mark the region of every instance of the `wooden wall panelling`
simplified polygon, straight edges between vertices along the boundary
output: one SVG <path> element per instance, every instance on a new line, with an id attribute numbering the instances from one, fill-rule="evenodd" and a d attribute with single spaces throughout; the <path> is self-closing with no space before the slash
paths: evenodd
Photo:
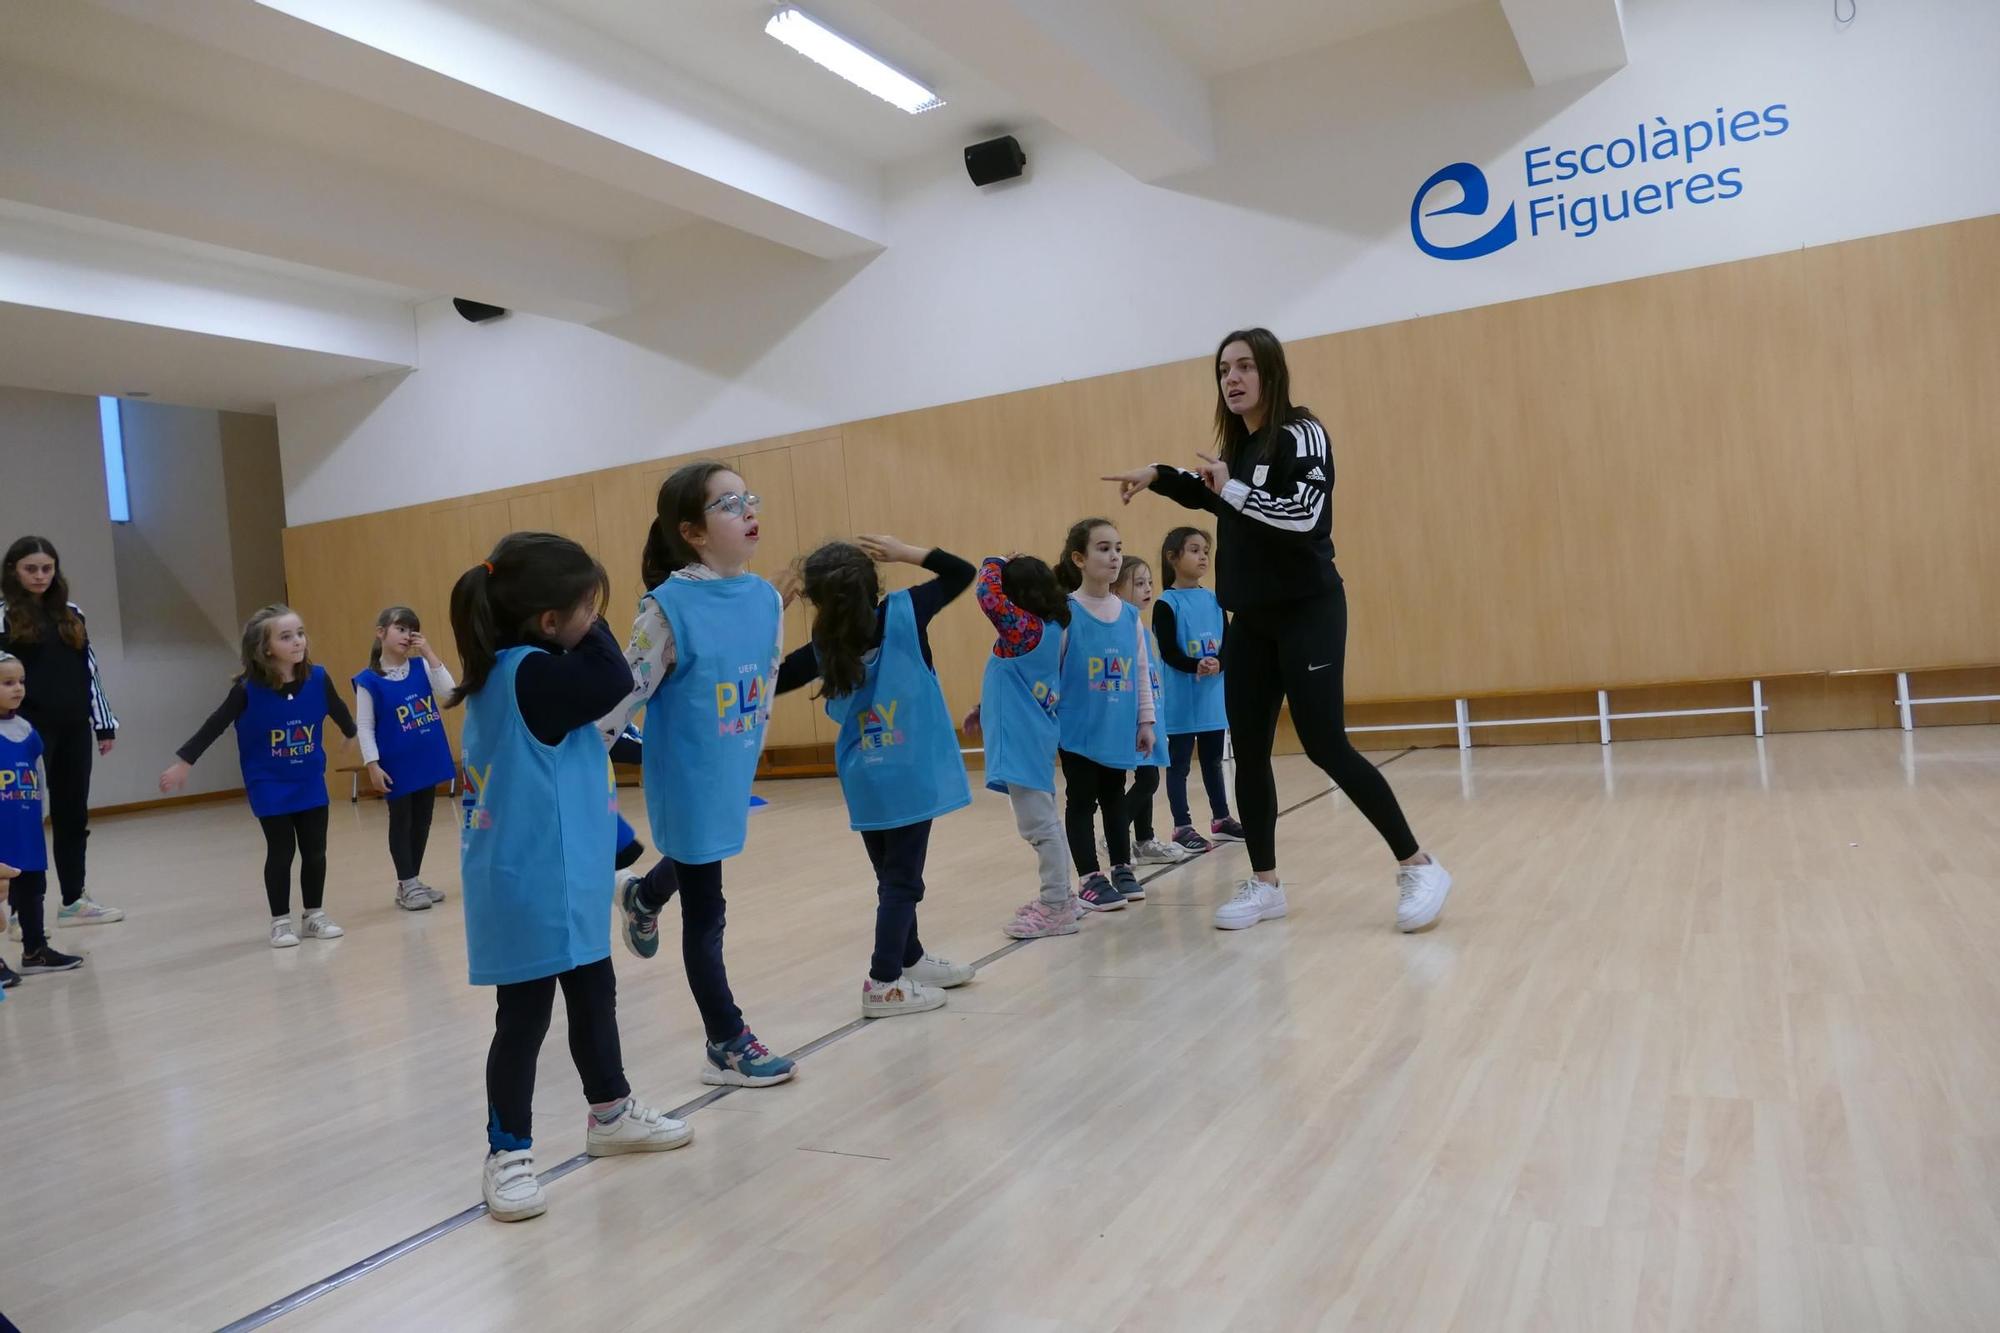
<path id="1" fill-rule="evenodd" d="M 623 641 L 629 630 L 640 597 L 645 593 L 640 574 L 641 553 L 655 512 L 658 479 L 643 475 L 652 470 L 635 467 L 602 471 L 591 478 L 597 537 L 593 552 L 605 566 L 611 578 L 612 600 L 606 611 L 607 622 Z"/>
<path id="2" fill-rule="evenodd" d="M 785 452 L 792 472 L 794 503 L 794 526 L 798 544 L 797 554 L 802 557 L 828 539 L 851 538 L 857 531 L 850 504 L 847 453 L 844 434 L 834 434 L 796 445 Z M 776 702 L 774 718 L 783 717 L 786 736 L 806 736 L 812 744 L 831 746 L 838 735 L 810 687 Z M 786 643 L 788 650 L 808 642 L 810 635 L 810 606 L 801 599 L 786 614 Z M 778 566 L 775 561 L 765 560 L 765 573 L 775 575 Z M 797 716 L 807 720 L 803 728 L 790 720 Z"/>
<path id="3" fill-rule="evenodd" d="M 1574 614 L 1580 625 L 1587 610 L 1603 630 L 1579 637 L 1583 658 L 1573 679 L 1711 677 L 1741 669 L 1778 670 L 1825 664 L 1817 645 L 1804 645 L 1801 661 L 1787 661 L 1778 625 L 1797 622 L 1800 607 L 1774 600 L 1777 546 L 1816 564 L 1825 540 L 1823 525 L 1773 522 L 1772 505 L 1800 466 L 1795 452 L 1783 446 L 1796 430 L 1793 407 L 1800 395 L 1803 324 L 1794 254 L 1673 274 L 1605 289 L 1593 312 L 1568 296 L 1565 310 L 1537 312 L 1541 318 L 1566 319 L 1565 356 L 1586 372 L 1579 391 L 1577 468 L 1592 480 L 1583 507 L 1567 515 L 1574 533 L 1566 563 L 1576 576 Z"/>
<path id="4" fill-rule="evenodd" d="M 2000 660 L 2000 540 L 1992 516 L 2000 506 L 2000 318 L 1991 295 L 2000 289 L 2000 216 L 1809 250 L 1800 254 L 1823 373 L 1813 387 L 1853 444 L 1842 471 L 1856 498 L 1830 536 L 1839 556 L 1824 609 L 1827 618 L 1852 625 L 1854 667 Z"/>
<path id="5" fill-rule="evenodd" d="M 1336 468 L 1334 541 L 1350 598 L 1348 692 L 1352 697 L 1425 695 L 1569 682 L 1575 650 L 1564 592 L 1566 576 L 1561 528 L 1569 479 L 1560 431 L 1522 427 L 1532 405 L 1559 395 L 1534 381 L 1535 346 L 1520 342 L 1511 305 L 1310 341 L 1293 372 L 1295 395 L 1327 422 Z"/>
<path id="6" fill-rule="evenodd" d="M 569 484 L 555 484 L 534 494 L 513 497 L 509 502 L 509 519 L 511 530 L 552 532 L 574 539 L 600 557 L 594 490 L 591 480 L 587 479 Z"/>

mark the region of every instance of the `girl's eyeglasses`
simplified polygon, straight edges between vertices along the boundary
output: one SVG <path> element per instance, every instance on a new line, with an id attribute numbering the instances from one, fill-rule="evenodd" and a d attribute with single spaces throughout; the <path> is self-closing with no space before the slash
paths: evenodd
<path id="1" fill-rule="evenodd" d="M 731 492 L 704 506 L 704 512 L 719 510 L 732 516 L 741 518 L 746 517 L 761 505 L 761 497 L 753 493 L 740 494 Z"/>

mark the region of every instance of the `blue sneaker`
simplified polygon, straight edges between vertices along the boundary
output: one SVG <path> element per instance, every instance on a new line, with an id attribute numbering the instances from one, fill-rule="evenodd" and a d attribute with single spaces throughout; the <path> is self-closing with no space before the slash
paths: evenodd
<path id="1" fill-rule="evenodd" d="M 1087 910 L 1099 912 L 1121 910 L 1125 907 L 1125 896 L 1113 882 L 1100 872 L 1093 872 L 1084 878 L 1077 894 L 1081 906 Z"/>
<path id="2" fill-rule="evenodd" d="M 657 912 L 648 912 L 640 905 L 638 895 L 643 883 L 641 877 L 631 876 L 622 881 L 617 900 L 622 922 L 621 937 L 628 951 L 639 959 L 652 959 L 659 949 L 659 916 Z"/>
<path id="3" fill-rule="evenodd" d="M 735 1038 L 724 1044 L 707 1043 L 701 1078 L 705 1084 L 751 1087 L 767 1086 L 789 1080 L 794 1074 L 795 1065 L 792 1060 L 773 1053 L 746 1028 Z"/>

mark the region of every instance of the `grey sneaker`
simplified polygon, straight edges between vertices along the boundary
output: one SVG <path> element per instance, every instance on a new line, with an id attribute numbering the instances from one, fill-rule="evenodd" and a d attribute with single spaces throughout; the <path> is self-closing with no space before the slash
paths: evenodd
<path id="1" fill-rule="evenodd" d="M 1146 896 L 1145 888 L 1130 865 L 1113 867 L 1110 873 L 1112 883 L 1126 901 L 1143 901 Z"/>

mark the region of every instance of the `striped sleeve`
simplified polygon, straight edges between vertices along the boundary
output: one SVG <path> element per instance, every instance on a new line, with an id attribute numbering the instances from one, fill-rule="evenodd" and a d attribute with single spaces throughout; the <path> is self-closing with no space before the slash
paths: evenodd
<path id="1" fill-rule="evenodd" d="M 1224 500 L 1248 518 L 1273 529 L 1305 537 L 1325 534 L 1331 526 L 1327 503 L 1332 483 L 1332 467 L 1325 431 L 1317 421 L 1307 418 L 1287 424 L 1286 429 L 1295 443 L 1296 457 L 1284 471 L 1290 475 L 1292 489 L 1289 495 L 1279 495 L 1272 490 L 1237 479 L 1227 483 L 1221 493 Z"/>
<path id="2" fill-rule="evenodd" d="M 90 683 L 90 707 L 92 728 L 100 739 L 114 738 L 120 724 L 110 704 L 102 683 L 100 668 L 91 642 L 86 632 L 84 649 Z M 72 603 L 69 608 L 77 613 L 80 623 L 84 619 L 81 610 Z"/>

